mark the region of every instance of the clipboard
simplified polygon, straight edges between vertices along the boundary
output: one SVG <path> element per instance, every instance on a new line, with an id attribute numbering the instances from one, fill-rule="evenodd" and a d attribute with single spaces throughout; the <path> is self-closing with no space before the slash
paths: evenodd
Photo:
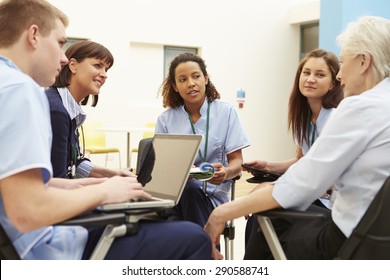
<path id="1" fill-rule="evenodd" d="M 254 176 L 254 177 L 247 179 L 246 181 L 250 183 L 255 183 L 272 182 L 277 180 L 282 174 L 270 172 L 262 169 L 255 168 L 244 164 L 240 165 L 244 168 Z"/>

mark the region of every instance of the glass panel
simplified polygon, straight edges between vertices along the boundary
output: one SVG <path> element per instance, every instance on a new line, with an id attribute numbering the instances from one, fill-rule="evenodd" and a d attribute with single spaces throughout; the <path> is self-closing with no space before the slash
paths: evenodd
<path id="1" fill-rule="evenodd" d="M 82 41 L 87 40 L 89 39 L 83 38 L 69 37 L 67 38 L 67 42 L 64 46 L 64 51 L 66 51 L 68 47 L 74 43 L 79 42 L 77 41 Z"/>
<path id="2" fill-rule="evenodd" d="M 302 59 L 306 53 L 316 48 L 318 48 L 319 44 L 319 24 L 317 23 L 312 23 L 314 24 L 302 25 L 301 28 L 301 45 L 300 58 Z"/>
<path id="3" fill-rule="evenodd" d="M 178 55 L 182 53 L 188 52 L 197 54 L 197 48 L 179 47 L 164 46 L 164 80 L 167 75 L 169 70 L 170 62 Z"/>

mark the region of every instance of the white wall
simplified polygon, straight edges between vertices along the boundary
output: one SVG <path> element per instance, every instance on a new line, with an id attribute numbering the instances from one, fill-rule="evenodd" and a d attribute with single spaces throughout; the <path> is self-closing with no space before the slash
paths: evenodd
<path id="1" fill-rule="evenodd" d="M 86 109 L 89 119 L 102 121 L 106 126 L 142 126 L 147 122 L 154 121 L 162 110 L 161 99 L 156 97 L 160 85 L 163 79 L 163 45 L 171 45 L 199 47 L 208 67 L 209 76 L 225 100 L 235 104 L 237 87 L 246 90 L 246 101 L 243 109 L 236 108 L 253 145 L 243 151 L 246 160 L 258 158 L 270 160 L 282 160 L 295 155 L 295 147 L 287 130 L 287 105 L 299 57 L 299 15 L 296 15 L 297 6 L 314 17 L 318 17 L 317 5 L 312 5 L 313 1 L 285 0 L 262 1 L 256 0 L 228 0 L 222 1 L 200 0 L 196 1 L 170 0 L 112 0 L 108 2 L 100 0 L 49 0 L 56 6 L 65 12 L 70 18 L 70 25 L 67 31 L 69 37 L 85 37 L 103 44 L 111 50 L 115 58 L 114 66 L 109 72 L 109 78 L 101 92 L 98 107 Z M 109 143 L 120 147 L 125 150 L 125 134 L 115 133 L 107 133 Z M 136 144 L 138 136 L 136 134 L 132 146 Z M 301 22 L 308 21 L 304 17 Z"/>

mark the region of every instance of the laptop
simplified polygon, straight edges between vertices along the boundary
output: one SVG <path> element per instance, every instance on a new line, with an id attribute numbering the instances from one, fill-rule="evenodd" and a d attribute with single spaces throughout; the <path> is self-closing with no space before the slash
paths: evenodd
<path id="1" fill-rule="evenodd" d="M 155 134 L 151 142 L 152 153 L 150 150 L 146 151 L 149 157 L 154 157 L 154 161 L 151 162 L 146 159 L 142 162 L 141 167 L 137 166 L 138 174 L 141 174 L 143 169 L 147 169 L 146 174 L 141 176 L 148 178 L 142 182 L 145 191 L 152 195 L 152 200 L 142 201 L 132 201 L 120 203 L 107 204 L 99 206 L 96 210 L 103 211 L 113 211 L 135 209 L 140 209 L 167 208 L 175 206 L 179 201 L 189 176 L 190 170 L 197 155 L 202 138 L 202 135 L 178 134 Z"/>

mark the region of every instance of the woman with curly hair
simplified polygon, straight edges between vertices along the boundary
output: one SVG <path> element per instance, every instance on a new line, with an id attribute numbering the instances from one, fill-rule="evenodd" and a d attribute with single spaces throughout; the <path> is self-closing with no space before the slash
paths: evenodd
<path id="1" fill-rule="evenodd" d="M 168 109 L 159 115 L 156 126 L 156 133 L 189 134 L 202 134 L 203 138 L 198 155 L 194 163 L 196 167 L 206 162 L 211 164 L 215 170 L 214 176 L 206 182 L 193 179 L 189 179 L 178 205 L 166 213 L 171 220 L 188 220 L 203 226 L 214 207 L 229 201 L 229 194 L 233 178 L 240 174 L 243 160 L 242 149 L 250 145 L 248 138 L 239 120 L 237 113 L 232 105 L 220 100 L 220 95 L 210 79 L 203 59 L 197 55 L 189 53 L 184 53 L 177 56 L 171 63 L 168 74 L 161 87 L 161 94 L 163 98 L 163 106 Z"/>

